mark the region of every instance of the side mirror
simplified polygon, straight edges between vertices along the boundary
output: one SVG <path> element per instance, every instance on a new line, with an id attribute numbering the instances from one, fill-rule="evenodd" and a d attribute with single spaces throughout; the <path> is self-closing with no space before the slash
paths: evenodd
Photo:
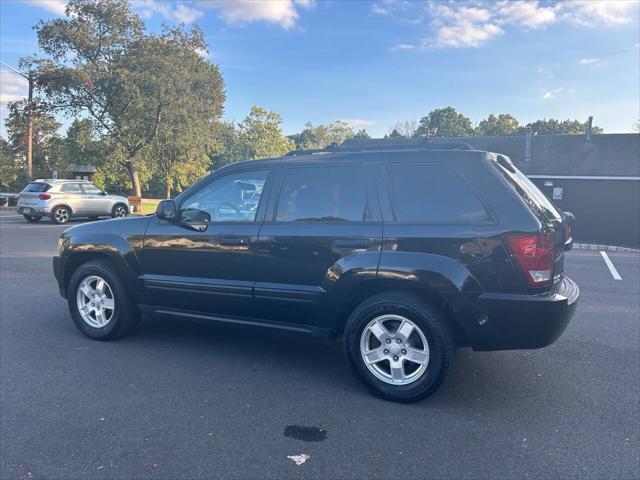
<path id="1" fill-rule="evenodd" d="M 163 200 L 159 202 L 156 211 L 156 216 L 160 219 L 168 221 L 173 222 L 177 221 L 178 217 L 177 209 L 174 200 Z"/>
<path id="2" fill-rule="evenodd" d="M 575 216 L 572 212 L 566 211 L 564 211 L 563 214 L 565 220 L 571 225 L 573 225 L 574 224 L 576 220 Z"/>

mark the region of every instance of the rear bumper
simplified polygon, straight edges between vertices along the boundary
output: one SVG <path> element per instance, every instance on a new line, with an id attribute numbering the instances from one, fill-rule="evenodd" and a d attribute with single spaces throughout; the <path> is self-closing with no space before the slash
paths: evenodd
<path id="1" fill-rule="evenodd" d="M 486 293 L 479 297 L 482 314 L 476 317 L 473 334 L 468 336 L 469 344 L 476 350 L 534 349 L 548 346 L 559 338 L 569 323 L 576 309 L 580 294 L 578 286 L 571 279 L 564 277 L 551 293 L 543 295 L 525 295 Z"/>

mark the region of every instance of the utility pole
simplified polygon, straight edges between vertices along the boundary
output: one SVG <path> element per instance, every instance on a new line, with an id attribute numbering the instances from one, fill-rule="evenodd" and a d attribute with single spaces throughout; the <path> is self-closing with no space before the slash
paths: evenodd
<path id="1" fill-rule="evenodd" d="M 27 116 L 27 172 L 28 180 L 32 181 L 33 167 L 32 159 L 33 155 L 33 92 L 34 80 L 32 72 L 25 74 L 8 64 L 0 60 L 0 63 L 28 81 L 28 93 Z"/>

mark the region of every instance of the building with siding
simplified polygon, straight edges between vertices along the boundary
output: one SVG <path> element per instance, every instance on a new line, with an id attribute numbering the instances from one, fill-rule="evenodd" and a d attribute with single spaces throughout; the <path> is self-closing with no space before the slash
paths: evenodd
<path id="1" fill-rule="evenodd" d="M 604 134 L 586 135 L 567 135 L 476 137 L 434 139 L 434 143 L 441 141 L 465 142 L 474 148 L 505 154 L 561 209 L 572 212 L 577 218 L 572 232 L 577 243 L 591 243 L 640 248 L 640 134 Z"/>

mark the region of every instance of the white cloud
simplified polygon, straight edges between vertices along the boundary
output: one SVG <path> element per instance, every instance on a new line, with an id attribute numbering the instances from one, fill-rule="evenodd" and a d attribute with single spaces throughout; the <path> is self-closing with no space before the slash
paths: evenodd
<path id="1" fill-rule="evenodd" d="M 28 83 L 25 79 L 12 72 L 6 71 L 0 71 L 0 103 L 5 103 L 18 100 L 25 97 L 27 95 Z"/>
<path id="2" fill-rule="evenodd" d="M 593 64 L 599 62 L 599 59 L 597 58 L 582 58 L 578 63 L 582 65 L 586 65 Z"/>
<path id="3" fill-rule="evenodd" d="M 167 19 L 188 24 L 194 21 L 203 15 L 202 11 L 191 7 L 183 3 L 174 4 L 164 0 L 134 0 L 133 5 L 140 13 L 143 17 L 148 18 L 155 14 L 159 14 Z"/>
<path id="4" fill-rule="evenodd" d="M 617 25 L 626 24 L 632 22 L 634 18 L 633 12 L 638 6 L 638 2 L 631 0 L 573 0 L 564 2 L 558 4 L 558 8 L 562 15 L 563 19 L 582 25 L 591 27 L 599 25 Z"/>
<path id="5" fill-rule="evenodd" d="M 312 7 L 314 2 L 310 0 L 263 0 L 259 1 L 251 0 L 208 0 L 206 4 L 220 11 L 220 17 L 226 22 L 233 25 L 241 25 L 258 21 L 264 21 L 277 24 L 286 29 L 293 27 L 300 16 L 296 7 L 306 8 L 307 9 Z"/>
<path id="6" fill-rule="evenodd" d="M 62 0 L 23 0 L 24 3 L 32 4 L 32 5 L 44 8 L 45 9 L 60 16 L 64 16 L 66 7 L 66 1 Z"/>
<path id="7" fill-rule="evenodd" d="M 539 28 L 556 21 L 556 13 L 554 7 L 542 6 L 536 1 L 528 1 L 520 0 L 518 1 L 501 1 L 496 4 L 495 12 L 499 22 L 509 25 L 516 25 L 531 29 Z"/>
<path id="8" fill-rule="evenodd" d="M 417 45 L 409 44 L 397 44 L 390 48 L 391 51 L 407 51 L 414 50 L 419 47 L 415 46 Z"/>
<path id="9" fill-rule="evenodd" d="M 545 100 L 550 100 L 555 98 L 557 94 L 562 92 L 564 90 L 561 86 L 561 88 L 557 88 L 552 90 L 546 91 L 541 97 Z"/>
<path id="10" fill-rule="evenodd" d="M 560 22 L 567 22 L 584 26 L 613 26 L 631 22 L 637 15 L 639 2 L 632 0 L 565 0 L 553 2 L 549 0 L 474 0 L 442 1 L 432 0 L 425 3 L 383 0 L 372 5 L 371 13 L 386 16 L 397 21 L 413 17 L 423 22 L 421 15 L 426 11 L 429 18 L 427 25 L 430 33 L 414 45 L 415 48 L 478 47 L 513 29 L 528 30 L 541 29 Z M 406 43 L 399 43 L 404 47 L 395 46 L 390 50 L 411 50 Z"/>
<path id="11" fill-rule="evenodd" d="M 374 125 L 375 123 L 374 121 L 363 119 L 339 119 L 338 121 L 346 123 L 348 125 L 353 128 L 361 128 L 370 127 Z"/>

